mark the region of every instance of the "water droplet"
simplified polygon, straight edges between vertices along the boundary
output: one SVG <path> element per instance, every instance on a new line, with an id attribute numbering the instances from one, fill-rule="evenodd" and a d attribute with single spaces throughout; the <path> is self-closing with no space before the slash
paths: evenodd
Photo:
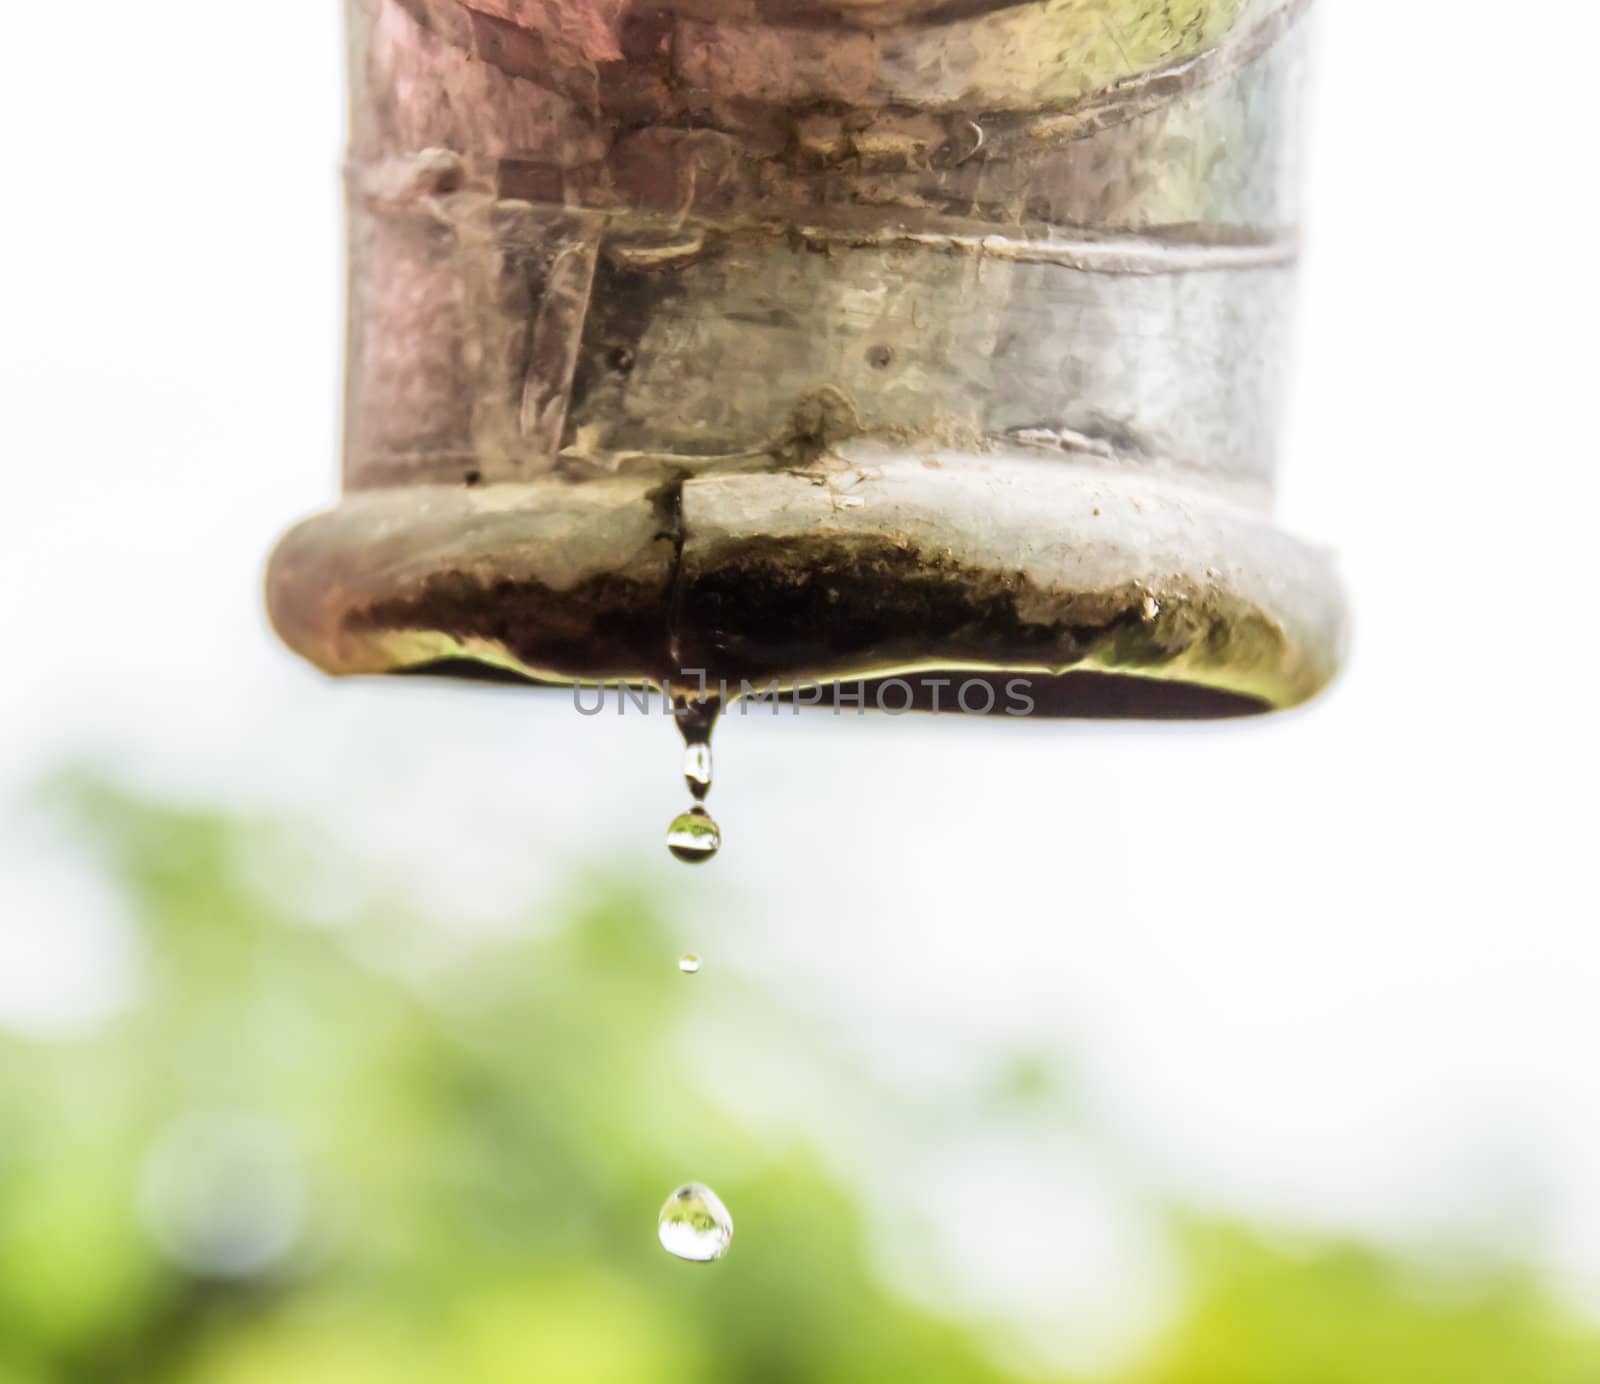
<path id="1" fill-rule="evenodd" d="M 728 1250 L 733 1234 L 732 1218 L 726 1207 L 711 1189 L 700 1183 L 689 1183 L 677 1188 L 662 1207 L 658 1222 L 658 1236 L 663 1248 L 678 1258 L 694 1262 L 711 1262 L 721 1258 Z"/>
<path id="2" fill-rule="evenodd" d="M 684 777 L 691 792 L 697 800 L 703 799 L 710 790 L 712 778 L 711 750 L 709 743 L 691 743 L 685 748 L 684 767 Z"/>
<path id="3" fill-rule="evenodd" d="M 721 699 L 715 696 L 695 697 L 680 695 L 674 698 L 673 707 L 674 720 L 685 743 L 684 774 L 689 789 L 697 801 L 703 800 L 710 790 L 712 782 L 711 736 L 721 709 Z"/>
<path id="4" fill-rule="evenodd" d="M 685 974 L 696 974 L 702 969 L 703 962 L 699 955 L 691 952 L 683 954 L 678 960 L 678 969 Z"/>
<path id="5" fill-rule="evenodd" d="M 720 829 L 705 808 L 698 804 L 673 819 L 668 829 L 667 844 L 670 851 L 677 859 L 687 862 L 700 862 L 711 859 L 721 847 Z"/>

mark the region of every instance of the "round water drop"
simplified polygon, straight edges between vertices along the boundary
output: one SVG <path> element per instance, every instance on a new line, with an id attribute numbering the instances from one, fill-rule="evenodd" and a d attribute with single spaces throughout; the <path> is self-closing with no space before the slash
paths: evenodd
<path id="1" fill-rule="evenodd" d="M 702 960 L 699 955 L 691 952 L 683 954 L 678 961 L 678 969 L 685 974 L 691 974 L 698 973 L 702 967 Z"/>
<path id="2" fill-rule="evenodd" d="M 708 742 L 693 742 L 686 746 L 684 760 L 684 777 L 691 792 L 697 800 L 704 799 L 710 790 L 712 779 L 712 768 L 711 749 Z"/>
<path id="3" fill-rule="evenodd" d="M 713 1191 L 703 1184 L 689 1183 L 677 1188 L 662 1207 L 658 1221 L 658 1236 L 664 1249 L 681 1259 L 694 1262 L 711 1262 L 721 1258 L 728 1250 L 733 1234 L 732 1218 L 726 1207 Z"/>
<path id="4" fill-rule="evenodd" d="M 679 860 L 693 863 L 708 860 L 716 854 L 721 844 L 720 829 L 703 806 L 696 805 L 673 820 L 668 829 L 667 844 L 671 853 Z"/>

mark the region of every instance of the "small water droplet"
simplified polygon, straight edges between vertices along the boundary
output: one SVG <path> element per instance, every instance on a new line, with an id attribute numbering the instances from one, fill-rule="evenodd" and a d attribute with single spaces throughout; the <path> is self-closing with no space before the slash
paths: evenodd
<path id="1" fill-rule="evenodd" d="M 695 1262 L 711 1262 L 721 1258 L 728 1250 L 733 1234 L 733 1222 L 727 1208 L 712 1190 L 703 1184 L 691 1183 L 679 1187 L 671 1194 L 661 1209 L 658 1221 L 658 1236 L 663 1248 L 680 1259 Z"/>
<path id="2" fill-rule="evenodd" d="M 699 955 L 691 952 L 683 954 L 678 960 L 678 969 L 685 974 L 696 974 L 702 969 L 703 962 Z"/>
<path id="3" fill-rule="evenodd" d="M 691 743 L 685 748 L 684 765 L 684 777 L 691 792 L 697 800 L 703 799 L 710 790 L 712 779 L 711 749 L 709 743 Z"/>
<path id="4" fill-rule="evenodd" d="M 674 818 L 668 829 L 667 844 L 670 851 L 677 859 L 687 862 L 700 862 L 711 859 L 721 847 L 720 829 L 705 808 L 698 804 Z"/>

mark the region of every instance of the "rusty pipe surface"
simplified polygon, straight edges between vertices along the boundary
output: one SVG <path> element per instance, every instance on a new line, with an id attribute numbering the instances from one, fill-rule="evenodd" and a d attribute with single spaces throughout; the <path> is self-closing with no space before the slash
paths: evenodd
<path id="1" fill-rule="evenodd" d="M 366 0 L 350 0 L 349 345 L 343 503 L 290 531 L 270 565 L 268 606 L 286 642 L 330 673 L 479 665 L 535 680 L 662 679 L 688 666 L 725 678 L 793 681 L 948 668 L 1029 671 L 1057 681 L 1050 710 L 1103 712 L 1105 674 L 1154 680 L 1141 704 L 1196 715 L 1212 692 L 1218 707 L 1292 706 L 1323 687 L 1339 663 L 1344 614 L 1328 557 L 1275 527 L 1270 502 L 1296 240 L 1296 110 L 1305 59 L 1301 0 Z"/>

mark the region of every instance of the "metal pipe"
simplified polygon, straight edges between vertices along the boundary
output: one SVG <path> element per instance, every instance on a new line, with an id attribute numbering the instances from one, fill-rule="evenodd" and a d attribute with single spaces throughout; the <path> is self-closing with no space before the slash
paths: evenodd
<path id="1" fill-rule="evenodd" d="M 269 609 L 287 643 L 334 674 L 480 666 L 535 680 L 662 679 L 690 666 L 727 679 L 827 679 L 956 667 L 1033 673 L 1049 682 L 1044 709 L 1098 715 L 1130 703 L 1102 674 L 1141 679 L 1138 706 L 1177 715 L 1294 705 L 1323 687 L 1338 665 L 1344 615 L 1328 557 L 1275 528 L 1269 510 L 1296 239 L 1296 109 L 1306 55 L 1299 0 L 351 0 L 350 291 L 344 502 L 288 534 L 269 569 Z"/>

